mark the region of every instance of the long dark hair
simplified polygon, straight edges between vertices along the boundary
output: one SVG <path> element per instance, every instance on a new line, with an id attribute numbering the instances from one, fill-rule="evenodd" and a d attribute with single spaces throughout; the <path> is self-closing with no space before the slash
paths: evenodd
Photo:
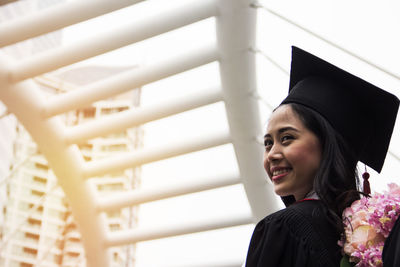
<path id="1" fill-rule="evenodd" d="M 314 189 L 320 199 L 327 208 L 331 219 L 339 232 L 343 232 L 343 226 L 341 217 L 343 211 L 346 207 L 350 206 L 353 201 L 361 197 L 358 191 L 359 183 L 357 168 L 357 159 L 349 144 L 343 138 L 330 124 L 327 120 L 318 113 L 308 107 L 294 103 L 288 104 L 305 126 L 308 129 L 316 135 L 320 142 L 322 151 L 321 162 L 316 174 L 314 181 Z M 289 200 L 284 198 L 284 202 Z"/>

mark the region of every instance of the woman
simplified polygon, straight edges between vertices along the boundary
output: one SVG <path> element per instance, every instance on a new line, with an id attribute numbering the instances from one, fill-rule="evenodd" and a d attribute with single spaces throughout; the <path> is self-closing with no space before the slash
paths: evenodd
<path id="1" fill-rule="evenodd" d="M 246 261 L 246 266 L 269 266 L 273 267 L 290 266 L 339 266 L 342 255 L 338 242 L 343 232 L 343 227 L 341 217 L 343 210 L 359 197 L 356 165 L 359 160 L 380 172 L 386 155 L 398 108 L 399 102 L 396 97 L 296 47 L 293 47 L 289 95 L 274 111 L 269 121 L 265 138 L 264 166 L 277 194 L 281 196 L 287 208 L 270 215 L 258 223 L 252 236 Z"/>

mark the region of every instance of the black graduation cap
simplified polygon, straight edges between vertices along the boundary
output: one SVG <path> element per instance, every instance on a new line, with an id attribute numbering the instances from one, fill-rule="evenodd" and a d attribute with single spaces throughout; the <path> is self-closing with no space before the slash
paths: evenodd
<path id="1" fill-rule="evenodd" d="M 395 96 L 347 72 L 305 51 L 293 46 L 292 51 L 292 57 L 289 92 L 289 96 L 280 104 L 295 103 L 304 105 L 316 111 L 328 120 L 332 127 L 339 132 L 356 154 L 357 159 L 379 172 L 381 171 L 386 155 L 393 130 L 400 100 Z"/>

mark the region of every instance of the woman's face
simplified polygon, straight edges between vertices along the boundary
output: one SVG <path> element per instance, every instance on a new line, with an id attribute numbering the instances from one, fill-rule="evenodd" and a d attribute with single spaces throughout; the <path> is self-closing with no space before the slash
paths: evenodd
<path id="1" fill-rule="evenodd" d="M 264 139 L 265 146 L 264 161 L 264 167 L 273 183 L 275 192 L 280 196 L 293 195 L 298 200 L 302 199 L 306 194 L 312 190 L 314 177 L 319 167 L 321 159 L 321 147 L 318 138 L 309 130 L 304 125 L 289 105 L 282 105 L 274 111 L 270 119 Z"/>

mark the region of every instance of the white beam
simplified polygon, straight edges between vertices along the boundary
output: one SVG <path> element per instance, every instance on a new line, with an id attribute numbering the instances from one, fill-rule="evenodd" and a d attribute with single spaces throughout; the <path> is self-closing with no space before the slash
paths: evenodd
<path id="1" fill-rule="evenodd" d="M 232 215 L 228 217 L 216 218 L 191 221 L 173 225 L 163 225 L 162 227 L 146 228 L 139 228 L 128 230 L 112 232 L 108 233 L 106 240 L 105 246 L 109 247 L 114 246 L 120 246 L 133 243 L 181 235 L 189 234 L 206 231 L 249 224 L 253 223 L 253 216 L 247 215 Z"/>
<path id="2" fill-rule="evenodd" d="M 130 127 L 134 127 L 152 121 L 200 107 L 218 102 L 222 100 L 222 96 L 220 90 L 213 89 L 211 90 L 207 90 L 187 96 L 181 97 L 172 101 L 165 101 L 148 106 L 133 108 L 129 110 L 114 114 L 71 127 L 66 129 L 65 137 L 67 142 L 70 144 L 75 143 L 81 143 L 89 139 L 113 133 L 118 133 Z"/>
<path id="3" fill-rule="evenodd" d="M 259 114 L 258 100 L 254 97 L 256 90 L 256 76 L 255 55 L 249 49 L 255 47 L 256 9 L 250 7 L 254 0 L 241 0 L 237 1 L 225 0 L 218 0 L 219 6 L 219 15 L 216 22 L 217 26 L 217 39 L 220 52 L 220 68 L 222 88 L 226 106 L 227 116 L 241 178 L 253 213 L 256 219 L 260 220 L 266 215 L 279 208 L 277 198 L 273 192 L 272 185 L 266 179 L 267 175 L 262 167 L 263 157 L 263 147 L 256 141 L 262 135 L 261 122 Z"/>
<path id="4" fill-rule="evenodd" d="M 44 94 L 37 85 L 32 80 L 28 80 L 14 84 L 2 84 L 0 79 L 1 88 L 0 93 L 0 99 L 25 127 L 39 147 L 41 152 L 45 155 L 51 167 L 58 179 L 58 183 L 68 197 L 71 205 L 74 217 L 79 223 L 80 228 L 84 242 L 88 266 L 95 267 L 108 267 L 109 257 L 106 249 L 101 245 L 103 238 L 106 234 L 106 225 L 104 216 L 95 210 L 95 193 L 89 188 L 89 184 L 82 176 L 81 168 L 84 162 L 77 147 L 72 145 L 67 145 L 63 139 L 64 126 L 60 118 L 52 118 L 48 120 L 42 120 L 39 112 L 42 105 L 46 100 Z M 7 63 L 4 57 L 0 54 L 0 63 Z"/>
<path id="5" fill-rule="evenodd" d="M 42 111 L 43 117 L 47 118 L 52 116 L 85 106 L 98 100 L 104 99 L 142 86 L 149 83 L 207 64 L 217 60 L 219 56 L 215 43 L 201 48 L 180 54 L 181 55 L 164 60 L 160 62 L 124 72 L 80 88 L 66 93 L 53 96 L 47 102 Z"/>
<path id="6" fill-rule="evenodd" d="M 86 0 L 84 1 L 76 0 L 74 1 L 69 1 L 47 8 L 35 13 L 13 20 L 9 22 L 0 24 L 0 47 L 6 46 L 21 41 L 72 25 L 79 22 L 83 21 L 111 12 L 137 3 L 144 0 L 115 0 L 111 1 L 107 0 Z"/>
<path id="7" fill-rule="evenodd" d="M 227 175 L 216 177 L 200 179 L 190 182 L 182 182 L 182 184 L 165 186 L 157 188 L 143 189 L 139 189 L 127 192 L 122 192 L 112 195 L 98 198 L 97 211 L 108 211 L 145 203 L 192 193 L 233 185 L 240 183 L 240 179 L 238 175 L 230 174 Z"/>
<path id="8" fill-rule="evenodd" d="M 215 3 L 215 0 L 204 0 L 200 1 L 191 1 L 185 5 L 165 14 L 163 13 L 147 17 L 141 21 L 137 21 L 118 28 L 107 31 L 97 36 L 91 37 L 63 47 L 53 49 L 30 57 L 15 63 L 11 66 L 9 76 L 12 82 L 20 81 L 29 78 L 87 59 L 125 46 L 190 24 L 216 15 L 217 11 Z"/>
<path id="9" fill-rule="evenodd" d="M 85 163 L 83 170 L 83 177 L 89 178 L 105 174 L 130 168 L 148 163 L 197 151 L 203 150 L 209 148 L 226 144 L 231 141 L 230 136 L 228 132 L 224 132 L 208 136 L 200 137 L 196 140 L 182 140 L 178 142 L 166 144 L 164 147 L 158 147 L 145 149 L 133 152 L 121 153 L 120 155 L 109 158 L 96 160 Z"/>

